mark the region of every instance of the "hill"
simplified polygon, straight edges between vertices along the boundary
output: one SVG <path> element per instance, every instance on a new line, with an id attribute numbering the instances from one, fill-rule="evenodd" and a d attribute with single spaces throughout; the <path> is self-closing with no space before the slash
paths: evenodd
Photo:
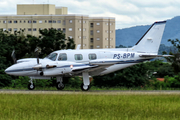
<path id="1" fill-rule="evenodd" d="M 141 38 L 151 25 L 147 25 L 143 26 L 137 26 L 129 28 L 120 29 L 116 30 L 116 46 L 122 45 L 125 46 L 134 46 L 139 39 Z M 171 39 L 176 39 L 176 38 L 180 39 L 180 16 L 176 16 L 178 17 L 175 17 L 169 20 L 165 20 L 167 21 L 164 33 L 162 39 L 161 44 L 163 44 L 167 46 L 171 46 L 171 43 L 166 40 Z"/>

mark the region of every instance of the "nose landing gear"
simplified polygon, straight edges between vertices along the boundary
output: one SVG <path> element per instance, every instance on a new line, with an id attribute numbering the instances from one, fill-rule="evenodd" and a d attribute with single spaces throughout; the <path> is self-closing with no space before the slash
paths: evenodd
<path id="1" fill-rule="evenodd" d="M 30 83 L 28 85 L 28 89 L 30 90 L 34 90 L 35 86 L 33 82 L 33 79 L 31 77 L 29 81 Z"/>
<path id="2" fill-rule="evenodd" d="M 63 83 L 63 78 L 61 77 L 57 77 L 56 89 L 57 88 L 59 90 L 63 90 L 65 86 Z"/>

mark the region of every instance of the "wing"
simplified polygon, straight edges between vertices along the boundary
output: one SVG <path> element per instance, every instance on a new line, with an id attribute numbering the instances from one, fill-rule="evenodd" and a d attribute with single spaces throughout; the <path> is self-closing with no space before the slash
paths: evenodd
<path id="1" fill-rule="evenodd" d="M 100 59 L 96 60 L 93 60 L 89 62 L 90 63 L 82 66 L 73 66 L 72 73 L 78 75 L 79 73 L 79 75 L 83 72 L 88 71 L 89 73 L 89 75 L 97 75 L 105 70 L 106 70 L 106 68 L 112 65 L 122 62 L 122 61 L 115 59 Z"/>
<path id="2" fill-rule="evenodd" d="M 87 67 L 81 68 L 76 68 L 76 67 L 72 69 L 72 74 L 77 75 L 83 75 L 80 73 L 87 71 L 89 72 L 89 75 L 94 75 L 99 74 L 99 73 L 104 71 L 104 69 L 105 71 L 107 67 L 110 67 L 106 65 L 105 67 L 105 65 L 101 66 L 99 65 L 95 65 L 91 66 L 90 64 L 90 66 L 88 65 Z"/>
<path id="3" fill-rule="evenodd" d="M 87 72 L 92 76 L 97 75 L 104 71 L 108 67 L 115 64 L 123 62 L 117 59 L 99 59 L 97 60 L 93 60 L 89 62 L 83 63 L 70 62 L 64 61 L 56 61 L 46 62 L 42 64 L 40 64 L 33 66 L 33 69 L 37 70 L 42 71 L 43 75 L 46 76 L 52 76 L 63 75 L 67 76 L 78 75 L 82 75 L 82 72 Z"/>

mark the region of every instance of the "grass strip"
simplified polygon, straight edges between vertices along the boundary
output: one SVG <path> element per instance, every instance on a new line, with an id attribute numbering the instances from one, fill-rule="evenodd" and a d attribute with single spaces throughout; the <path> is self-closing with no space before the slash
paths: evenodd
<path id="1" fill-rule="evenodd" d="M 168 119 L 175 120 L 180 119 L 180 113 L 179 115 L 180 107 L 180 94 L 153 94 L 155 95 L 149 94 L 143 95 L 139 94 L 134 95 L 132 94 L 93 94 L 81 92 L 77 94 L 14 94 L 0 93 L 0 119 L 3 120 L 45 120 L 105 120 L 145 120 L 143 119 L 150 120 L 157 120 L 161 119 L 166 120 L 170 120 Z"/>

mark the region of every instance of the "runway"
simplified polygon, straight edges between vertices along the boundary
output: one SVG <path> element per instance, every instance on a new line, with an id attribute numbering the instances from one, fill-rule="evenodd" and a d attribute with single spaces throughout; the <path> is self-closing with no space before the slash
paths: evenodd
<path id="1" fill-rule="evenodd" d="M 132 94 L 137 95 L 158 95 L 163 94 L 167 95 L 167 94 L 171 95 L 176 94 L 176 95 L 180 95 L 180 90 L 136 90 L 138 91 L 134 90 L 100 90 L 84 91 L 86 92 L 80 91 L 55 91 L 39 90 L 32 90 L 34 91 L 26 90 L 7 90 L 1 89 L 0 92 L 0 94 L 85 94 L 89 95 L 87 94 L 94 95 L 134 95 Z"/>

